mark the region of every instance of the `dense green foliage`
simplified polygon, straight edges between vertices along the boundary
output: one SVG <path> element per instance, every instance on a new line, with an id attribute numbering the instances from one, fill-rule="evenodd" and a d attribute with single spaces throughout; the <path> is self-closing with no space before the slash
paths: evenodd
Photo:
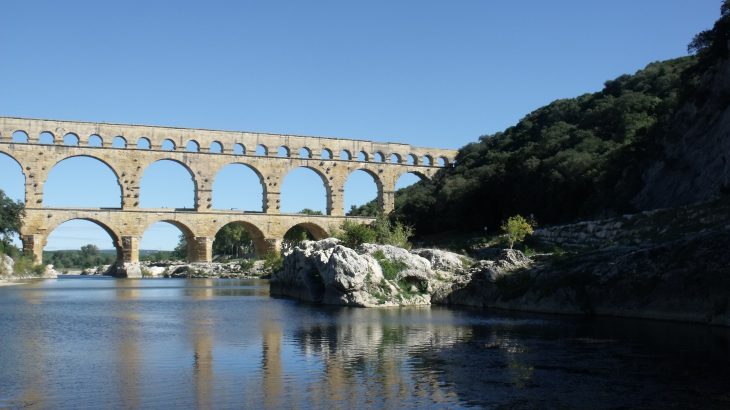
<path id="1" fill-rule="evenodd" d="M 250 235 L 245 226 L 240 223 L 231 223 L 226 225 L 217 232 L 212 246 L 214 255 L 225 255 L 234 258 L 239 258 L 244 255 L 248 255 L 254 253 L 254 245 Z"/>
<path id="2" fill-rule="evenodd" d="M 24 213 L 24 205 L 20 202 L 16 202 L 6 196 L 4 192 L 0 189 L 0 251 L 2 251 L 6 248 L 11 248 L 11 235 L 18 234 L 21 226 L 21 219 Z"/>
<path id="3" fill-rule="evenodd" d="M 412 227 L 405 225 L 398 221 L 393 222 L 381 213 L 372 225 L 366 225 L 348 221 L 344 221 L 340 227 L 340 231 L 336 232 L 334 236 L 341 240 L 344 245 L 353 248 L 358 246 L 363 243 L 375 243 L 392 245 L 404 248 L 410 248 L 411 244 L 407 241 L 413 236 L 414 232 Z"/>
<path id="4" fill-rule="evenodd" d="M 533 234 L 533 224 L 528 221 L 527 219 L 520 215 L 516 215 L 507 219 L 501 226 L 502 231 L 506 234 L 510 249 L 512 249 L 515 243 L 520 243 L 529 235 Z"/>
<path id="5" fill-rule="evenodd" d="M 56 270 L 73 269 L 82 269 L 105 265 L 109 265 L 115 262 L 116 258 L 116 251 L 101 251 L 93 244 L 81 246 L 80 250 L 70 250 L 48 251 L 43 252 L 43 258 L 44 264 L 52 264 Z"/>

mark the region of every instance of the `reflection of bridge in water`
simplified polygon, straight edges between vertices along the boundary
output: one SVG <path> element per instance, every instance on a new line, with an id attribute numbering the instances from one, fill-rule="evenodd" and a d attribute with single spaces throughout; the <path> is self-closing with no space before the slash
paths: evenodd
<path id="1" fill-rule="evenodd" d="M 440 168 L 453 163 L 457 151 L 416 147 L 406 144 L 343 139 L 242 132 L 11 118 L 0 118 L 0 152 L 13 158 L 20 166 L 24 175 L 26 212 L 21 233 L 24 251 L 40 262 L 49 234 L 60 224 L 73 219 L 89 220 L 102 227 L 111 237 L 118 254 L 118 263 L 139 262 L 139 241 L 147 227 L 156 222 L 168 222 L 179 228 L 186 237 L 190 261 L 211 261 L 212 243 L 216 233 L 228 223 L 240 223 L 251 233 L 258 255 L 278 249 L 286 232 L 294 226 L 302 226 L 316 238 L 325 237 L 345 219 L 366 223 L 372 219 L 344 216 L 343 196 L 345 183 L 352 172 L 363 170 L 372 177 L 377 187 L 377 199 L 381 210 L 388 213 L 393 209 L 396 180 L 405 173 L 412 173 L 430 179 Z M 88 157 L 102 162 L 114 172 L 121 194 L 120 208 L 49 208 L 43 206 L 43 187 L 51 170 L 60 162 L 73 157 Z M 147 167 L 160 160 L 174 161 L 189 171 L 194 187 L 194 209 L 185 210 L 139 208 L 140 182 Z M 218 172 L 228 164 L 243 164 L 255 172 L 262 187 L 262 212 L 221 211 L 212 209 L 212 186 Z M 281 183 L 288 172 L 301 166 L 313 171 L 321 178 L 326 193 L 327 213 L 322 215 L 280 214 Z"/>

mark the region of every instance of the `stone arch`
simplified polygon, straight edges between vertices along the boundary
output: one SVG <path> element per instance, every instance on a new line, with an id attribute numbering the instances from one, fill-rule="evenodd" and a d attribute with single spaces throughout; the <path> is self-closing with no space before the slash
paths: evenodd
<path id="1" fill-rule="evenodd" d="M 343 203 L 345 213 L 349 212 L 352 207 L 355 206 L 363 205 L 371 200 L 377 200 L 380 210 L 382 210 L 383 194 L 384 189 L 382 181 L 376 172 L 364 167 L 360 167 L 355 169 L 354 169 L 348 174 L 343 187 Z M 375 198 L 368 199 L 355 195 L 356 199 L 353 201 L 353 190 L 356 189 L 358 193 L 362 194 L 363 190 L 362 186 L 347 186 L 353 184 L 364 183 L 366 181 L 356 181 L 359 179 L 358 175 L 368 175 L 375 187 Z"/>
<path id="2" fill-rule="evenodd" d="M 227 226 L 232 225 L 239 225 L 243 227 L 249 235 L 253 244 L 255 256 L 262 257 L 271 250 L 271 246 L 265 239 L 264 233 L 255 225 L 251 222 L 239 220 L 234 220 L 232 221 L 225 221 L 215 228 L 215 236 L 217 237 L 220 231 Z M 214 239 L 213 245 L 214 253 L 215 254 L 216 243 Z"/>
<path id="3" fill-rule="evenodd" d="M 233 147 L 233 154 L 236 155 L 244 155 L 246 154 L 246 150 L 244 145 L 240 143 L 236 143 Z"/>
<path id="4" fill-rule="evenodd" d="M 280 157 L 288 158 L 291 155 L 289 147 L 288 147 L 284 145 L 280 145 L 277 151 L 277 156 Z"/>
<path id="5" fill-rule="evenodd" d="M 239 210 L 238 207 L 231 207 L 222 205 L 218 194 L 221 188 L 215 184 L 220 183 L 219 175 L 227 169 L 232 169 L 232 167 L 242 167 L 254 173 L 258 180 L 261 190 L 261 207 L 257 209 L 240 209 L 240 210 L 261 212 L 265 209 L 266 203 L 267 188 L 264 177 L 259 170 L 250 164 L 239 162 L 231 162 L 219 169 L 214 176 L 211 191 L 212 195 L 213 207 L 215 209 L 226 209 Z M 227 201 L 229 205 L 232 203 Z"/>
<path id="6" fill-rule="evenodd" d="M 326 148 L 323 148 L 320 154 L 320 158 L 323 159 L 332 159 L 333 157 L 333 153 L 330 149 Z"/>
<path id="7" fill-rule="evenodd" d="M 7 195 L 13 199 L 17 196 L 17 199 L 24 203 L 26 202 L 26 173 L 21 163 L 12 155 L 4 151 L 0 150 L 0 157 L 8 157 L 12 162 L 16 164 L 21 178 L 20 182 L 17 187 L 19 192 L 15 193 L 11 185 L 9 185 L 5 185 L 11 180 L 12 172 L 3 172 L 3 176 L 0 180 L 0 187 L 5 193 Z M 11 186 L 11 190 L 7 188 Z"/>
<path id="8" fill-rule="evenodd" d="M 80 144 L 80 138 L 74 133 L 66 133 L 68 134 L 64 135 L 63 141 L 63 145 L 70 146 L 79 146 Z"/>
<path id="9" fill-rule="evenodd" d="M 299 222 L 301 223 L 296 223 L 288 227 L 282 237 L 282 252 L 291 247 L 304 240 L 318 240 L 330 237 L 327 231 L 319 225 L 313 222 Z"/>
<path id="10" fill-rule="evenodd" d="M 266 146 L 262 144 L 258 144 L 256 147 L 256 151 L 255 152 L 257 156 L 265 156 L 269 154 L 269 150 L 268 150 L 267 146 Z"/>
<path id="11" fill-rule="evenodd" d="M 147 224 L 143 227 L 140 227 L 141 229 L 139 233 L 140 243 L 141 247 L 145 236 L 152 226 L 159 223 L 169 224 L 178 229 L 185 239 L 187 248 L 187 261 L 196 260 L 195 255 L 197 249 L 196 236 L 192 229 L 189 226 L 182 222 L 177 220 L 171 219 L 162 216 L 158 219 L 149 220 Z"/>
<path id="12" fill-rule="evenodd" d="M 385 158 L 385 157 L 383 153 L 379 151 L 378 151 L 374 153 L 373 157 L 373 161 L 376 162 L 384 162 Z"/>
<path id="13" fill-rule="evenodd" d="M 449 163 L 447 158 L 443 156 L 439 156 L 437 160 L 437 165 L 440 167 L 444 167 L 448 165 Z"/>
<path id="14" fill-rule="evenodd" d="M 363 150 L 361 150 L 358 154 L 357 160 L 360 161 L 365 162 L 369 161 L 369 157 L 368 153 Z"/>
<path id="15" fill-rule="evenodd" d="M 47 226 L 46 232 L 48 232 L 44 239 L 43 247 L 39 249 L 42 252 L 51 236 L 54 231 L 64 224 L 73 221 L 83 221 L 90 222 L 98 226 L 109 235 L 116 252 L 116 263 L 122 262 L 123 256 L 123 250 L 121 242 L 121 236 L 107 224 L 93 217 L 77 217 L 73 218 L 54 220 Z M 40 255 L 36 255 L 37 260 L 42 260 L 42 254 Z"/>
<path id="16" fill-rule="evenodd" d="M 186 146 L 185 150 L 189 152 L 199 152 L 200 150 L 200 145 L 197 141 L 193 140 L 189 140 L 186 144 Z"/>
<path id="17" fill-rule="evenodd" d="M 314 240 L 324 239 L 330 236 L 327 230 L 318 224 L 310 221 L 304 222 L 295 223 L 288 227 L 285 231 L 284 237 L 286 233 L 290 231 L 294 228 L 300 226 L 306 229 L 312 236 Z"/>
<path id="18" fill-rule="evenodd" d="M 44 131 L 39 134 L 38 141 L 39 144 L 48 145 L 54 145 L 55 143 L 55 138 L 54 134 L 48 131 Z"/>
<path id="19" fill-rule="evenodd" d="M 428 176 L 421 172 L 413 170 L 408 170 L 397 175 L 394 186 L 396 190 L 401 189 L 414 184 L 421 181 L 429 179 Z M 418 178 L 416 181 L 414 177 Z"/>
<path id="20" fill-rule="evenodd" d="M 340 151 L 339 159 L 344 160 L 352 160 L 352 155 L 350 151 L 345 149 L 344 149 Z"/>
<path id="21" fill-rule="evenodd" d="M 209 152 L 211 153 L 215 153 L 222 154 L 223 152 L 223 146 L 221 142 L 217 141 L 213 141 L 210 146 L 209 148 Z"/>
<path id="22" fill-rule="evenodd" d="M 92 147 L 103 147 L 103 141 L 102 137 L 97 134 L 93 134 L 91 135 L 90 135 L 87 141 L 87 146 Z"/>
<path id="23" fill-rule="evenodd" d="M 287 177 L 291 176 L 293 172 L 300 172 L 297 170 L 306 170 L 306 172 L 310 172 L 319 177 L 324 189 L 324 206 L 322 210 L 325 214 L 331 213 L 330 205 L 331 191 L 331 187 L 326 175 L 319 169 L 309 166 L 301 166 L 290 169 L 282 178 L 280 185 L 281 192 L 280 197 L 281 210 L 287 213 L 296 213 L 305 208 L 316 210 L 321 207 L 314 205 L 314 202 L 302 203 L 301 206 L 290 204 L 291 197 L 287 191 L 293 190 L 300 191 L 300 197 L 308 199 L 317 196 L 312 194 L 311 186 L 304 186 L 308 184 L 298 184 L 295 188 L 287 184 Z M 309 178 L 302 174 L 297 178 L 302 179 Z M 285 208 L 292 208 L 285 210 Z"/>
<path id="24" fill-rule="evenodd" d="M 151 149 L 151 143 L 149 139 L 145 137 L 142 137 L 138 139 L 136 146 L 137 149 L 142 149 L 147 150 Z"/>
<path id="25" fill-rule="evenodd" d="M 140 187 L 139 191 L 140 207 L 142 207 L 142 201 L 145 197 L 144 193 L 145 191 L 144 187 L 145 178 L 149 169 L 154 165 L 160 163 L 167 163 L 167 162 L 176 164 L 183 168 L 191 178 L 193 192 L 192 199 L 192 203 L 190 207 L 186 206 L 182 207 L 174 207 L 177 209 L 195 209 L 198 198 L 198 184 L 193 171 L 188 165 L 183 162 L 176 159 L 168 158 L 161 159 L 155 160 L 145 166 L 143 171 L 140 175 L 139 185 Z M 160 182 L 165 186 L 171 182 L 168 178 Z M 149 206 L 145 206 L 143 207 L 150 208 Z"/>
<path id="26" fill-rule="evenodd" d="M 113 138 L 112 143 L 112 147 L 115 148 L 120 148 L 122 149 L 127 148 L 127 140 L 123 137 L 121 136 L 117 136 Z"/>
<path id="27" fill-rule="evenodd" d="M 176 147 L 176 146 L 175 142 L 171 139 L 164 139 L 161 145 L 161 149 L 164 151 L 175 151 Z"/>
<path id="28" fill-rule="evenodd" d="M 417 156 L 413 154 L 408 154 L 406 157 L 406 164 L 409 165 L 418 165 L 419 162 Z"/>
<path id="29" fill-rule="evenodd" d="M 71 155 L 58 161 L 49 169 L 45 179 L 42 184 L 44 192 L 42 198 L 42 203 L 44 207 L 65 206 L 84 207 L 69 203 L 55 204 L 47 204 L 47 197 L 50 189 L 50 194 L 53 195 L 54 183 L 55 177 L 53 173 L 59 169 L 59 166 L 63 167 L 71 161 L 78 159 L 90 159 L 94 161 L 94 164 L 100 164 L 110 171 L 116 183 L 117 191 L 119 199 L 116 206 L 110 206 L 107 208 L 121 208 L 122 202 L 123 188 L 119 174 L 113 166 L 104 159 L 90 155 Z M 84 180 L 62 181 L 67 182 L 62 189 L 66 195 L 74 198 L 83 197 L 83 192 L 78 192 L 74 195 L 68 195 L 70 190 L 72 194 L 75 187 L 88 193 L 88 185 L 84 184 Z M 99 172 L 90 172 L 86 169 L 82 170 L 80 169 L 74 170 L 74 165 L 69 165 L 72 167 L 70 172 L 82 172 L 77 178 L 96 178 L 101 175 Z M 99 192 L 94 190 L 93 196 L 98 198 Z M 86 183 L 90 182 L 86 179 Z M 72 174 L 71 178 L 75 177 Z"/>
<path id="30" fill-rule="evenodd" d="M 13 132 L 12 132 L 10 140 L 10 142 L 15 143 L 28 143 L 29 141 L 28 133 L 22 130 L 17 130 Z"/>
<path id="31" fill-rule="evenodd" d="M 299 149 L 299 157 L 303 159 L 308 159 L 312 158 L 312 151 L 307 147 L 303 147 Z"/>
<path id="32" fill-rule="evenodd" d="M 390 162 L 391 163 L 398 164 L 402 162 L 402 158 L 400 154 L 396 153 L 392 153 L 389 158 Z"/>
<path id="33" fill-rule="evenodd" d="M 433 164 L 433 158 L 431 155 L 427 154 L 422 157 L 422 165 L 427 166 L 432 166 Z"/>

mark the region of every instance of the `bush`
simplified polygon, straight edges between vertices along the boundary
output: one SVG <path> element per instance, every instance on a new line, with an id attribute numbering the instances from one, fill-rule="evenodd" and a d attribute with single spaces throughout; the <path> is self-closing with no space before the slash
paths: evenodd
<path id="1" fill-rule="evenodd" d="M 411 245 L 408 240 L 413 236 L 414 232 L 412 227 L 404 225 L 398 221 L 391 223 L 390 219 L 383 214 L 379 214 L 375 222 L 373 227 L 376 236 L 376 240 L 378 243 L 396 246 L 407 249 L 411 249 Z"/>
<path id="2" fill-rule="evenodd" d="M 531 235 L 533 232 L 533 224 L 531 223 L 525 218 L 520 215 L 516 215 L 509 218 L 506 222 L 502 224 L 501 228 L 507 235 L 510 250 L 515 244 L 523 241 L 527 235 Z"/>
<path id="3" fill-rule="evenodd" d="M 251 270 L 254 266 L 254 261 L 250 259 L 244 259 L 239 262 L 239 264 L 240 270 L 243 272 L 247 272 Z"/>
<path id="4" fill-rule="evenodd" d="M 355 248 L 363 243 L 374 243 L 376 240 L 376 232 L 369 226 L 345 220 L 342 224 L 339 231 L 335 236 L 342 241 L 343 245 L 351 248 Z"/>
<path id="5" fill-rule="evenodd" d="M 385 254 L 381 251 L 377 251 L 373 253 L 373 257 L 377 260 L 383 272 L 384 277 L 389 280 L 395 280 L 398 274 L 408 267 L 404 262 L 400 261 L 392 261 L 386 258 Z"/>
<path id="6" fill-rule="evenodd" d="M 14 260 L 14 272 L 17 274 L 33 274 L 37 276 L 41 276 L 45 270 L 45 265 L 38 265 L 34 264 L 33 259 L 29 257 L 25 256 L 21 256 Z"/>
<path id="7" fill-rule="evenodd" d="M 264 269 L 268 271 L 273 272 L 280 271 L 283 267 L 283 258 L 280 253 L 274 252 L 270 252 L 265 255 L 264 261 Z"/>

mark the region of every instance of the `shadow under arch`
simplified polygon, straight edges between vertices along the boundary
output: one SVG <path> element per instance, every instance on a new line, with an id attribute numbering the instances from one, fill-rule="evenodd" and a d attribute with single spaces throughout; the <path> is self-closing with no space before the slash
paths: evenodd
<path id="1" fill-rule="evenodd" d="M 147 175 L 147 171 L 154 165 L 158 163 L 163 163 L 170 162 L 181 166 L 187 172 L 191 179 L 193 190 L 192 206 L 190 208 L 184 207 L 181 209 L 196 209 L 199 197 L 198 192 L 199 189 L 197 180 L 193 171 L 187 164 L 179 160 L 171 158 L 162 158 L 150 162 L 146 164 L 140 178 L 140 191 L 139 195 L 140 203 L 140 208 L 144 192 L 143 186 L 144 179 Z M 150 208 L 149 206 L 144 208 Z"/>
<path id="2" fill-rule="evenodd" d="M 260 209 L 255 211 L 264 212 L 266 207 L 266 199 L 268 191 L 264 176 L 257 168 L 250 164 L 235 161 L 237 162 L 231 162 L 224 165 L 216 171 L 215 175 L 213 178 L 211 186 L 213 205 L 213 209 L 224 209 L 216 206 L 216 182 L 223 171 L 228 168 L 242 166 L 254 173 L 258 179 L 262 191 L 262 195 L 261 199 L 262 203 Z"/>
<path id="3" fill-rule="evenodd" d="M 225 223 L 217 227 L 216 232 L 216 241 L 219 239 L 219 235 L 224 228 L 228 226 L 241 226 L 248 234 L 253 245 L 255 255 L 258 257 L 263 257 L 271 250 L 271 246 L 265 239 L 265 235 L 257 226 L 250 222 L 238 220 L 234 220 Z M 215 254 L 216 246 L 215 240 L 213 246 Z"/>
<path id="4" fill-rule="evenodd" d="M 332 188 L 326 175 L 320 170 L 314 167 L 303 165 L 289 169 L 284 175 L 281 180 L 280 186 L 281 192 L 281 196 L 282 202 L 284 195 L 284 183 L 287 177 L 294 171 L 301 169 L 311 171 L 319 177 L 324 187 L 325 191 L 325 210 L 327 215 L 332 215 Z"/>
<path id="5" fill-rule="evenodd" d="M 293 229 L 300 227 L 304 229 L 312 237 L 307 239 L 319 240 L 327 238 L 330 236 L 326 229 L 319 225 L 313 222 L 302 222 L 291 225 L 286 231 L 284 236 L 285 240 L 287 236 Z"/>
<path id="6" fill-rule="evenodd" d="M 48 239 L 55 230 L 62 225 L 68 222 L 77 220 L 82 221 L 90 222 L 102 228 L 110 237 L 116 252 L 116 259 L 115 264 L 120 263 L 123 259 L 123 254 L 120 236 L 114 230 L 104 223 L 94 218 L 88 217 L 74 217 L 76 218 L 62 219 L 56 222 L 55 220 L 53 225 L 49 226 L 47 230 L 48 234 L 45 240 L 47 241 Z"/>
<path id="7" fill-rule="evenodd" d="M 116 209 L 121 209 L 123 197 L 123 188 L 120 176 L 116 169 L 113 166 L 103 159 L 92 155 L 84 154 L 78 155 L 71 155 L 63 158 L 58 161 L 49 169 L 43 184 L 44 190 L 47 186 L 46 185 L 51 174 L 57 167 L 67 161 L 79 158 L 86 158 L 94 160 L 98 163 L 100 163 L 112 172 L 117 185 L 119 198 L 118 206 L 109 208 Z M 45 195 L 44 194 L 42 199 L 44 207 L 46 200 Z"/>
<path id="8" fill-rule="evenodd" d="M 25 170 L 23 169 L 23 165 L 12 155 L 0 149 L 0 155 L 10 158 L 17 166 L 19 172 L 22 177 L 20 187 L 20 191 L 19 200 L 24 203 L 26 198 L 26 188 L 25 184 L 27 178 Z M 7 182 L 10 178 L 7 172 L 2 172 L 2 181 L 3 183 Z M 4 189 L 4 185 L 0 185 L 0 189 L 2 189 L 7 195 L 8 190 Z"/>

